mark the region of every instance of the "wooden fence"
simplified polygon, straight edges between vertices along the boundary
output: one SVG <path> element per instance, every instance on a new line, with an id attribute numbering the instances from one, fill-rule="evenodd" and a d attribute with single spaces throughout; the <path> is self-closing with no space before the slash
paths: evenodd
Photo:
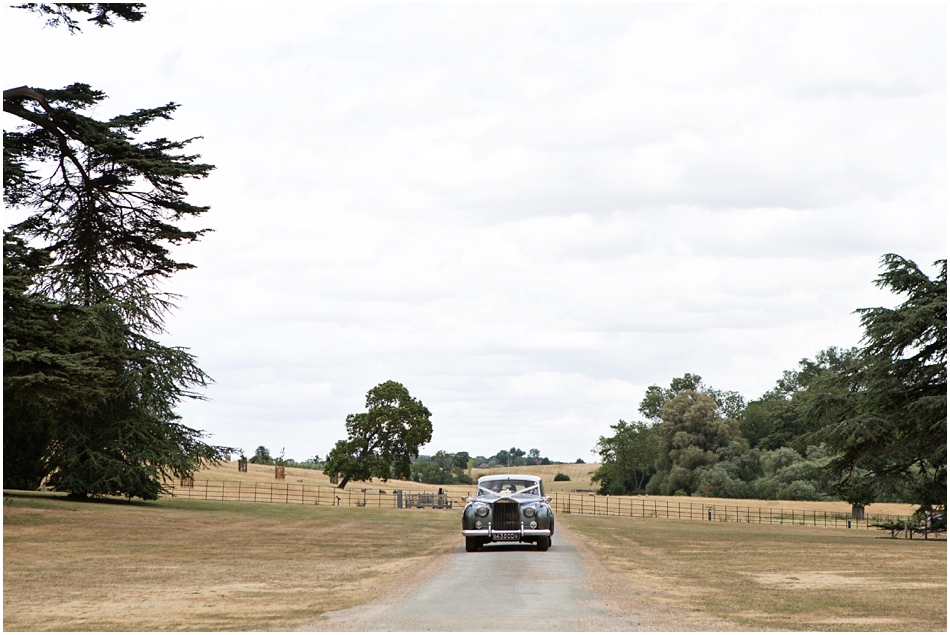
<path id="1" fill-rule="evenodd" d="M 853 527 L 868 528 L 877 523 L 900 522 L 911 518 L 891 515 L 867 515 L 861 520 L 853 520 L 850 513 L 765 507 L 755 507 L 721 504 L 708 504 L 685 501 L 662 501 L 647 499 L 563 493 L 553 493 L 552 505 L 556 513 L 617 516 L 747 523 L 807 525 L 829 527 Z"/>
<path id="2" fill-rule="evenodd" d="M 166 484 L 172 496 L 176 498 L 221 501 L 339 506 L 352 507 L 398 508 L 399 496 L 395 490 L 371 490 L 351 489 L 341 490 L 335 487 L 298 484 L 279 482 L 266 483 L 235 481 L 204 481 L 195 481 L 191 484 Z M 401 490 L 404 498 L 412 494 L 410 490 Z M 416 490 L 415 494 L 425 493 Z"/>
<path id="3" fill-rule="evenodd" d="M 909 522 L 910 517 L 867 514 L 863 520 L 853 520 L 850 513 L 767 507 L 754 507 L 723 504 L 707 504 L 688 501 L 662 501 L 643 498 L 598 496 L 587 494 L 558 492 L 551 495 L 551 504 L 556 513 L 687 520 L 834 527 L 872 528 L 873 524 Z M 195 481 L 167 485 L 172 496 L 178 498 L 223 501 L 384 508 L 397 508 L 401 499 L 396 490 L 354 489 L 340 490 L 334 487 L 277 482 L 265 483 L 234 481 Z M 404 508 L 413 496 L 440 496 L 430 491 L 400 490 Z M 464 497 L 446 497 L 447 505 L 464 506 Z"/>

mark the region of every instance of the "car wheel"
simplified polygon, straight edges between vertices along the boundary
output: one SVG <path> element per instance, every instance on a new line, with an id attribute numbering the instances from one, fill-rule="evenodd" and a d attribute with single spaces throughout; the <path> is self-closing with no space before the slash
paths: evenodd
<path id="1" fill-rule="evenodd" d="M 544 536 L 537 539 L 536 545 L 539 551 L 547 551 L 549 547 L 551 542 L 549 537 Z"/>
<path id="2" fill-rule="evenodd" d="M 478 537 L 470 537 L 468 536 L 465 538 L 466 542 L 466 552 L 476 552 L 481 545 L 481 542 Z"/>

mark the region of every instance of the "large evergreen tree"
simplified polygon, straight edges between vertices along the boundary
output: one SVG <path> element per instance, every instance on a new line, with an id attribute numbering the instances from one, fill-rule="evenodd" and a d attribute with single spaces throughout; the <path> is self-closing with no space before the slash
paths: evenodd
<path id="1" fill-rule="evenodd" d="M 863 347 L 855 364 L 829 381 L 826 392 L 815 403 L 815 416 L 832 417 L 834 422 L 821 429 L 821 436 L 834 455 L 830 468 L 838 475 L 840 490 L 859 489 L 870 480 L 880 489 L 909 493 L 917 503 L 926 508 L 946 505 L 947 480 L 947 277 L 946 260 L 936 261 L 937 275 L 931 280 L 914 262 L 889 253 L 882 260 L 884 271 L 876 281 L 877 285 L 904 296 L 904 301 L 895 308 L 868 308 L 858 310 L 864 329 Z"/>
<path id="2" fill-rule="evenodd" d="M 79 82 L 58 90 L 22 86 L 4 91 L 4 111 L 23 122 L 15 131 L 4 130 L 4 201 L 27 217 L 5 231 L 4 266 L 4 483 L 34 483 L 37 473 L 49 474 L 48 485 L 78 496 L 113 494 L 155 499 L 162 490 L 162 479 L 191 476 L 203 460 L 215 461 L 231 449 L 205 444 L 203 433 L 183 425 L 173 409 L 183 398 L 201 398 L 198 391 L 209 379 L 185 348 L 163 346 L 154 338 L 163 332 L 165 316 L 176 298 L 160 287 L 174 272 L 193 267 L 173 259 L 168 248 L 197 240 L 206 230 L 184 230 L 179 224 L 208 210 L 187 202 L 184 179 L 205 177 L 213 167 L 182 151 L 192 141 L 138 140 L 145 126 L 157 119 L 169 119 L 178 106 L 173 103 L 99 121 L 86 113 L 105 99 L 105 94 Z M 89 14 L 94 25 L 111 26 L 113 17 L 135 22 L 145 15 L 141 4 L 29 4 L 19 6 L 46 16 L 48 24 L 80 31 L 76 15 Z M 68 398 L 49 399 L 50 386 L 66 386 Z M 8 454 L 23 460 L 8 464 Z"/>
<path id="3" fill-rule="evenodd" d="M 56 302 L 42 294 L 30 291 L 36 280 L 52 260 L 47 252 L 30 247 L 20 238 L 4 233 L 4 306 L 4 488 L 35 489 L 48 472 L 44 458 L 50 444 L 57 417 L 68 413 L 93 409 L 115 394 L 112 384 L 113 367 L 121 357 L 121 344 L 100 337 L 107 314 L 103 307 L 83 307 Z"/>

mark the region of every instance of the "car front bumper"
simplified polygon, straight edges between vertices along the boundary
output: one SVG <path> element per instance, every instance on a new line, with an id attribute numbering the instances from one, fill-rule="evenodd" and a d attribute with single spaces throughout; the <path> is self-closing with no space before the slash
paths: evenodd
<path id="1" fill-rule="evenodd" d="M 467 537 L 485 537 L 491 540 L 504 541 L 516 541 L 526 537 L 539 537 L 552 535 L 550 529 L 538 529 L 522 528 L 519 530 L 511 530 L 497 531 L 490 528 L 486 529 L 478 529 L 462 530 L 463 535 Z"/>

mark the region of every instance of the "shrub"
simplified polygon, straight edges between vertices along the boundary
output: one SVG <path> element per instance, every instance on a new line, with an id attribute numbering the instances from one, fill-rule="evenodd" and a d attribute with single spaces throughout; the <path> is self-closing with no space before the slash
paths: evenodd
<path id="1" fill-rule="evenodd" d="M 696 495 L 704 497 L 717 497 L 720 489 L 720 486 L 716 484 L 703 484 L 695 494 Z M 675 496 L 679 492 L 684 492 L 683 495 L 686 495 L 684 490 L 678 490 L 674 494 Z"/>
<path id="2" fill-rule="evenodd" d="M 690 493 L 695 489 L 693 483 L 694 477 L 692 472 L 680 466 L 674 466 L 670 471 L 662 494 L 666 495 L 670 495 L 677 490 L 682 489 Z"/>
<path id="3" fill-rule="evenodd" d="M 778 490 L 778 498 L 786 500 L 818 500 L 820 497 L 819 493 L 811 482 L 801 480 L 797 480 Z"/>
<path id="4" fill-rule="evenodd" d="M 666 481 L 669 475 L 669 470 L 660 470 L 651 477 L 645 488 L 645 494 L 650 495 L 660 495 L 665 487 Z"/>
<path id="5" fill-rule="evenodd" d="M 570 481 L 570 479 L 569 475 L 562 473 L 558 472 L 555 476 L 553 480 L 556 481 Z"/>

